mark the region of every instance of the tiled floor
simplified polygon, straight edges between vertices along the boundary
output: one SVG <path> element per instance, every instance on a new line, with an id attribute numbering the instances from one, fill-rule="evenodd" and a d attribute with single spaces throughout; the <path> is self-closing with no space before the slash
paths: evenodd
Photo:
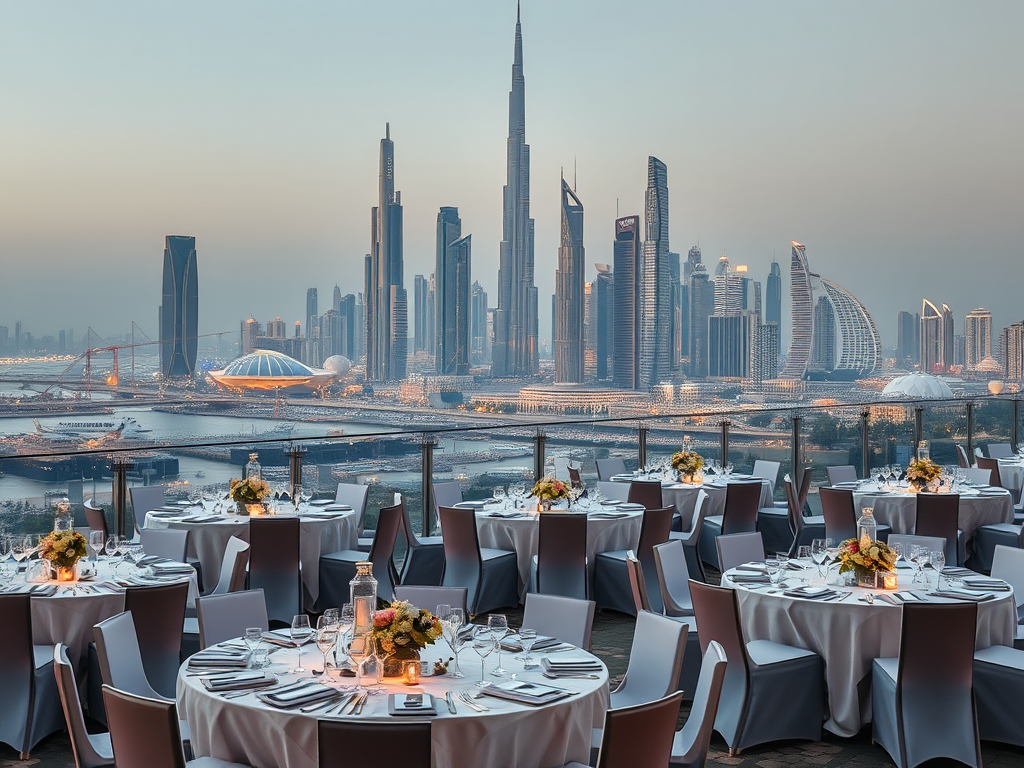
<path id="1" fill-rule="evenodd" d="M 724 744 L 717 735 L 712 742 L 708 765 L 737 766 L 744 768 L 789 768 L 794 765 L 810 768 L 870 768 L 894 765 L 883 749 L 870 744 L 870 730 L 853 739 L 842 739 L 827 736 L 823 742 L 785 742 L 746 751 L 739 757 L 729 758 Z M 634 623 L 631 618 L 612 612 L 597 614 L 592 639 L 592 651 L 603 659 L 609 668 L 614 684 L 626 670 Z M 17 753 L 4 745 L 0 745 L 0 768 L 13 768 L 30 765 L 46 768 L 73 768 L 74 762 L 66 735 L 58 734 L 44 740 L 32 753 L 30 760 L 24 763 L 19 760 Z M 985 744 L 982 749 L 986 768 L 1021 768 L 1024 764 L 1024 750 L 1001 745 Z M 509 624 L 518 626 L 522 612 L 509 612 Z M 685 708 L 680 720 L 685 718 Z"/>

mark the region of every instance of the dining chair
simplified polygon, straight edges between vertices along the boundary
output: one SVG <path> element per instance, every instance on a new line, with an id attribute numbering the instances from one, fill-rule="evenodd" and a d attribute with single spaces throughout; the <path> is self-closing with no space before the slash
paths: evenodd
<path id="1" fill-rule="evenodd" d="M 962 469 L 964 480 L 975 485 L 988 486 L 993 486 L 992 470 L 990 469 L 975 467 L 970 467 Z"/>
<path id="2" fill-rule="evenodd" d="M 249 589 L 263 589 L 270 619 L 289 627 L 293 616 L 301 612 L 303 608 L 300 551 L 301 524 L 298 517 L 255 517 L 249 521 Z"/>
<path id="3" fill-rule="evenodd" d="M 0 594 L 0 650 L 0 692 L 0 741 L 18 751 L 22 760 L 28 760 L 31 751 L 40 740 L 64 727 L 64 719 L 53 666 L 53 655 L 48 645 L 34 645 L 31 605 L 31 596 L 27 594 Z"/>
<path id="4" fill-rule="evenodd" d="M 182 646 L 182 630 L 189 590 L 189 582 L 182 582 L 153 586 L 130 586 L 125 590 L 124 611 L 130 614 L 134 623 L 145 674 L 154 689 L 162 696 L 168 698 L 174 698 Z"/>
<path id="5" fill-rule="evenodd" d="M 636 768 L 640 766 L 663 766 L 668 765 L 672 750 L 675 726 L 679 715 L 682 693 L 675 692 L 657 700 L 606 711 L 595 768 Z M 571 762 L 561 768 L 588 768 L 583 763 Z"/>
<path id="6" fill-rule="evenodd" d="M 945 538 L 932 536 L 922 536 L 910 534 L 890 534 L 888 542 L 889 547 L 901 546 L 905 548 L 916 546 L 926 547 L 931 551 L 940 551 L 945 552 L 947 543 Z"/>
<path id="7" fill-rule="evenodd" d="M 788 553 L 790 557 L 795 557 L 800 546 L 810 546 L 815 538 L 825 538 L 825 521 L 823 516 L 805 516 L 804 511 L 810 487 L 811 475 L 810 471 L 804 471 L 798 492 L 788 475 L 784 481 L 788 510 L 788 522 L 793 535 L 792 544 Z"/>
<path id="8" fill-rule="evenodd" d="M 318 752 L 316 765 L 320 768 L 347 768 L 351 766 L 400 765 L 404 768 L 431 768 L 431 721 L 407 722 L 353 722 L 320 720 L 317 724 L 317 736 Z M 383 750 L 395 759 L 382 759 Z"/>
<path id="9" fill-rule="evenodd" d="M 436 586 L 440 584 L 444 567 L 444 552 L 442 536 L 418 536 L 413 529 L 408 508 L 403 497 L 397 502 L 401 510 L 402 529 L 407 544 L 407 548 L 399 581 L 403 584 L 426 586 Z"/>
<path id="10" fill-rule="evenodd" d="M 175 703 L 126 691 L 104 684 L 102 690 L 104 705 L 107 712 L 112 748 L 117 768 L 243 768 L 242 764 L 229 762 L 208 756 L 187 762 L 180 727 L 184 722 L 178 719 Z"/>
<path id="11" fill-rule="evenodd" d="M 971 466 L 971 462 L 966 451 L 962 445 L 958 444 L 956 446 L 956 450 L 958 466 L 963 469 L 970 468 Z"/>
<path id="12" fill-rule="evenodd" d="M 717 537 L 716 542 L 720 567 L 723 574 L 741 564 L 752 562 L 760 562 L 765 559 L 765 555 L 761 532 L 748 533 L 730 534 Z"/>
<path id="13" fill-rule="evenodd" d="M 976 467 L 985 470 L 990 470 L 990 480 L 988 485 L 999 488 L 1003 487 L 1000 473 L 999 462 L 996 458 L 977 457 Z"/>
<path id="14" fill-rule="evenodd" d="M 522 626 L 536 630 L 539 635 L 546 635 L 576 646 L 584 650 L 589 650 L 595 609 L 594 601 L 567 597 L 534 593 L 527 593 L 525 602 Z"/>
<path id="15" fill-rule="evenodd" d="M 829 486 L 835 486 L 841 483 L 855 483 L 859 479 L 854 465 L 839 465 L 835 466 L 830 466 L 826 467 L 829 482 Z M 808 472 L 803 473 L 808 475 Z"/>
<path id="16" fill-rule="evenodd" d="M 597 553 L 595 558 L 594 581 L 594 598 L 600 608 L 608 608 L 632 615 L 636 612 L 629 586 L 626 559 L 628 549 Z M 674 506 L 660 509 L 646 509 L 643 513 L 640 536 L 636 549 L 636 556 L 644 566 L 648 590 L 652 595 L 652 607 L 657 613 L 662 611 L 653 558 L 653 547 L 668 540 L 674 512 Z"/>
<path id="17" fill-rule="evenodd" d="M 976 768 L 980 768 L 982 761 L 973 688 L 975 645 L 978 605 L 974 603 L 944 604 L 908 604 L 902 605 L 902 625 L 898 658 L 878 658 L 873 661 L 871 675 L 872 741 L 883 747 L 899 768 L 911 768 L 936 758 L 948 758 Z"/>
<path id="18" fill-rule="evenodd" d="M 624 459 L 619 458 L 605 458 L 596 460 L 596 464 L 598 480 L 603 481 L 609 481 L 613 476 L 625 474 L 626 470 Z"/>
<path id="19" fill-rule="evenodd" d="M 995 550 L 1000 547 L 1019 549 L 1024 549 L 1024 526 L 1017 523 L 995 523 L 981 526 L 975 529 L 972 541 L 972 553 L 969 563 L 972 570 L 988 574 L 993 566 Z"/>
<path id="20" fill-rule="evenodd" d="M 705 516 L 702 549 L 706 557 L 717 550 L 713 541 L 720 535 L 727 535 L 737 533 L 753 532 L 757 530 L 757 520 L 762 490 L 762 485 L 760 481 L 754 482 L 729 482 L 726 487 L 726 497 L 723 515 Z M 718 560 L 712 560 L 713 565 L 719 566 Z"/>
<path id="21" fill-rule="evenodd" d="M 567 468 L 570 484 L 573 489 L 584 489 L 584 484 L 581 475 L 580 468 L 570 464 Z"/>
<path id="22" fill-rule="evenodd" d="M 682 542 L 674 540 L 654 546 L 653 554 L 665 616 L 693 616 L 693 608 L 689 590 L 689 578 L 688 566 Z"/>
<path id="23" fill-rule="evenodd" d="M 938 537 L 945 539 L 945 562 L 949 565 L 961 565 L 966 558 L 962 531 L 959 530 L 959 508 L 960 496 L 956 494 L 917 493 L 916 498 L 916 521 L 914 535 Z"/>
<path id="24" fill-rule="evenodd" d="M 441 506 L 450 507 L 454 507 L 464 500 L 461 484 L 456 480 L 448 481 L 432 482 L 433 507 L 434 507 L 435 520 L 440 521 L 440 515 L 439 510 Z"/>
<path id="25" fill-rule="evenodd" d="M 67 647 L 57 642 L 53 650 L 53 662 L 55 678 L 76 768 L 97 768 L 114 765 L 114 761 L 109 733 L 90 734 L 87 730 L 74 669 L 67 656 Z"/>
<path id="26" fill-rule="evenodd" d="M 1000 545 L 996 545 L 994 550 L 991 562 L 991 577 L 1005 581 L 1012 587 L 1017 616 L 1015 630 L 1014 647 L 1020 650 L 1024 650 L 1024 608 L 1024 549 Z"/>
<path id="27" fill-rule="evenodd" d="M 402 585 L 394 587 L 395 599 L 401 601 L 407 601 L 418 608 L 425 609 L 433 613 L 439 605 L 448 605 L 454 609 L 461 609 L 464 616 L 467 608 L 467 588 L 460 587 L 423 586 Z"/>
<path id="28" fill-rule="evenodd" d="M 705 653 L 712 640 L 720 644 L 728 661 L 714 728 L 725 740 L 732 758 L 743 749 L 767 742 L 795 739 L 819 741 L 824 717 L 825 694 L 823 661 L 815 652 L 765 640 L 745 641 L 736 592 L 731 589 L 691 582 L 690 587 L 697 621 L 700 627 L 700 644 Z"/>
<path id="29" fill-rule="evenodd" d="M 619 686 L 610 693 L 610 709 L 618 709 L 656 701 L 676 691 L 683 660 L 689 628 L 687 624 L 647 611 L 640 611 L 637 616 L 627 670 Z"/>
<path id="30" fill-rule="evenodd" d="M 392 599 L 394 589 L 392 560 L 396 541 L 402 526 L 402 503 L 394 506 L 380 508 L 373 544 L 369 553 L 352 550 L 345 550 L 321 555 L 319 559 L 319 594 L 317 605 L 319 610 L 334 607 L 340 607 L 350 600 L 349 582 L 355 577 L 357 563 L 367 561 L 373 563 L 373 574 L 378 583 L 378 596 L 386 600 Z"/>
<path id="31" fill-rule="evenodd" d="M 93 499 L 89 498 L 83 504 L 86 518 L 90 531 L 102 531 L 105 542 L 109 536 L 109 530 L 105 512 L 100 508 L 93 505 Z"/>
<path id="32" fill-rule="evenodd" d="M 646 509 L 660 509 L 664 507 L 662 496 L 662 485 L 660 480 L 647 481 L 641 480 L 633 480 L 629 485 L 629 490 L 626 502 L 640 504 Z"/>
<path id="33" fill-rule="evenodd" d="M 1015 455 L 1009 442 L 1003 443 L 989 443 L 987 447 L 988 457 L 991 459 L 1013 458 Z"/>
<path id="34" fill-rule="evenodd" d="M 444 545 L 445 563 L 442 586 L 462 586 L 467 588 L 470 615 L 474 616 L 502 607 L 518 605 L 518 571 L 516 553 L 512 551 L 480 547 L 475 510 L 441 506 L 439 510 Z"/>
<path id="35" fill-rule="evenodd" d="M 206 593 L 207 596 L 244 590 L 246 585 L 249 543 L 232 535 L 225 544 L 225 550 L 222 558 L 219 579 L 214 588 Z M 182 654 L 187 656 L 200 650 L 199 626 L 195 608 L 186 605 L 186 612 L 182 634 Z M 90 701 L 101 700 L 98 696 Z"/>
<path id="36" fill-rule="evenodd" d="M 368 551 L 372 543 L 374 531 L 366 529 L 366 522 L 365 517 L 369 486 L 364 484 L 341 482 L 337 486 L 334 504 L 351 507 L 353 511 L 357 542 L 357 549 L 361 551 Z"/>
<path id="37" fill-rule="evenodd" d="M 853 491 L 848 489 L 820 487 L 818 491 L 822 506 L 825 529 L 825 536 L 837 544 L 857 536 L 857 521 L 860 517 L 855 510 Z M 876 539 L 880 541 L 887 541 L 892 527 L 876 522 Z"/>
<path id="38" fill-rule="evenodd" d="M 201 650 L 230 639 L 244 636 L 246 629 L 258 627 L 265 631 L 269 629 L 269 622 L 264 593 L 261 589 L 257 589 L 202 597 L 197 600 L 197 609 Z"/>
<path id="39" fill-rule="evenodd" d="M 587 599 L 588 568 L 587 563 L 588 520 L 586 514 L 549 512 L 539 515 L 538 549 L 533 561 L 534 578 L 530 580 L 535 591 L 544 594 Z"/>
<path id="40" fill-rule="evenodd" d="M 133 519 L 136 535 L 140 534 L 146 519 L 146 514 L 165 505 L 165 488 L 161 485 L 153 485 L 151 486 L 137 486 L 129 488 Z"/>
<path id="41" fill-rule="evenodd" d="M 692 577 L 701 581 L 706 581 L 703 565 L 699 552 L 700 539 L 710 503 L 710 498 L 705 490 L 699 489 L 694 506 L 692 520 L 689 530 L 684 532 L 670 531 L 670 540 L 678 540 L 682 542 L 688 570 Z"/>
<path id="42" fill-rule="evenodd" d="M 146 555 L 184 563 L 186 559 L 190 532 L 186 530 L 172 529 L 153 529 L 145 528 L 140 533 L 140 542 Z"/>
<path id="43" fill-rule="evenodd" d="M 597 486 L 599 492 L 604 499 L 612 501 L 617 501 L 626 502 L 628 498 L 630 486 L 630 482 L 598 481 Z"/>
<path id="44" fill-rule="evenodd" d="M 703 768 L 706 761 L 718 709 L 727 666 L 727 657 L 721 645 L 712 640 L 703 655 L 697 684 L 687 719 L 682 729 L 674 735 L 669 765 L 681 768 Z"/>

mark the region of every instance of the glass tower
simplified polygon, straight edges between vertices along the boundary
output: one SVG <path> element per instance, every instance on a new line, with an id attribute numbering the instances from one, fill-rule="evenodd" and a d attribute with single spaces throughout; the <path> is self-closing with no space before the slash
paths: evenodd
<path id="1" fill-rule="evenodd" d="M 162 302 L 159 312 L 160 344 L 160 370 L 165 377 L 194 375 L 197 355 L 198 327 L 198 283 L 195 238 L 190 236 L 165 236 Z"/>

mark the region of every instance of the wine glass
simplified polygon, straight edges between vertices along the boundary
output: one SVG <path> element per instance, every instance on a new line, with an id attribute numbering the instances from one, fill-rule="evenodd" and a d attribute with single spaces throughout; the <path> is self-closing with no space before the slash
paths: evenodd
<path id="1" fill-rule="evenodd" d="M 945 553 L 941 550 L 933 550 L 929 552 L 929 562 L 931 566 L 936 573 L 936 581 L 935 590 L 941 589 L 942 572 L 945 565 Z"/>
<path id="2" fill-rule="evenodd" d="M 507 498 L 505 488 L 502 486 L 498 486 L 493 489 L 493 497 L 503 510 L 506 506 Z"/>
<path id="3" fill-rule="evenodd" d="M 519 632 L 520 644 L 524 655 L 520 657 L 516 657 L 516 659 L 522 661 L 525 669 L 533 668 L 538 665 L 532 664 L 533 658 L 529 655 L 532 649 L 537 640 L 537 634 L 536 629 L 520 628 Z"/>
<path id="4" fill-rule="evenodd" d="M 463 609 L 459 608 L 451 608 L 448 620 L 442 625 L 448 632 L 448 642 L 455 656 L 454 663 L 454 669 L 449 669 L 448 676 L 455 678 L 460 678 L 464 677 L 459 665 L 459 652 L 465 642 L 465 637 L 460 637 L 459 630 L 465 623 L 465 618 Z"/>
<path id="5" fill-rule="evenodd" d="M 768 553 L 765 559 L 766 567 L 770 583 L 778 587 L 781 569 L 781 564 L 776 553 Z"/>
<path id="6" fill-rule="evenodd" d="M 312 500 L 313 496 L 313 492 L 307 487 L 304 486 L 300 488 L 300 491 L 297 495 L 299 496 L 301 503 L 307 505 Z"/>
<path id="7" fill-rule="evenodd" d="M 481 662 L 481 679 L 476 685 L 481 688 L 487 687 L 490 683 L 486 680 L 485 665 L 485 659 L 494 650 L 496 643 L 494 638 L 489 629 L 482 628 L 473 636 L 473 648 L 480 658 Z"/>
<path id="8" fill-rule="evenodd" d="M 812 539 L 811 552 L 811 556 L 817 567 L 819 577 L 823 576 L 822 567 L 828 558 L 828 550 L 831 545 L 831 540 L 823 538 Z"/>
<path id="9" fill-rule="evenodd" d="M 896 557 L 894 567 L 898 567 L 899 562 L 906 559 L 905 554 L 905 545 L 901 543 L 897 542 L 890 545 Z"/>
<path id="10" fill-rule="evenodd" d="M 92 560 L 95 562 L 103 549 L 104 543 L 103 532 L 99 530 L 92 530 L 89 534 L 89 542 L 92 552 Z"/>
<path id="11" fill-rule="evenodd" d="M 355 693 L 361 693 L 365 691 L 362 686 L 362 680 L 363 666 L 371 654 L 371 647 L 372 639 L 370 635 L 366 634 L 352 638 L 347 647 L 347 654 L 354 665 L 355 677 Z"/>
<path id="12" fill-rule="evenodd" d="M 297 614 L 292 619 L 290 631 L 290 638 L 299 650 L 298 664 L 292 671 L 298 673 L 305 673 L 307 670 L 302 667 L 302 645 L 311 637 L 312 633 L 308 615 L 304 614 Z"/>
<path id="13" fill-rule="evenodd" d="M 394 651 L 388 652 L 386 649 L 382 638 L 375 637 L 371 637 L 371 655 L 375 663 L 375 682 L 370 687 L 368 692 L 372 695 L 379 694 L 384 692 L 383 681 L 387 660 L 394 655 Z"/>
<path id="14" fill-rule="evenodd" d="M 337 662 L 337 651 L 341 648 L 342 654 L 346 653 L 349 638 L 353 629 L 354 623 L 354 609 L 352 603 L 345 603 L 339 611 L 338 616 L 338 623 L 339 639 L 336 645 L 335 656 L 336 664 Z"/>
<path id="15" fill-rule="evenodd" d="M 28 538 L 24 536 L 16 536 L 11 539 L 11 550 L 13 558 L 19 565 L 23 561 L 29 556 L 28 547 Z"/>
<path id="16" fill-rule="evenodd" d="M 903 469 L 901 465 L 897 464 L 892 464 L 893 479 L 894 485 L 898 485 L 898 484 L 903 473 Z"/>
<path id="17" fill-rule="evenodd" d="M 291 499 L 294 511 L 298 513 L 299 508 L 301 501 L 301 497 L 303 492 L 301 484 L 294 484 L 292 491 L 292 497 Z"/>
<path id="18" fill-rule="evenodd" d="M 319 672 L 313 670 L 313 675 L 317 676 L 326 674 L 329 668 L 328 653 L 334 649 L 337 643 L 338 637 L 338 625 L 334 623 L 330 617 L 322 616 L 318 619 L 316 635 L 316 642 L 319 649 L 323 655 L 323 669 Z"/>
<path id="19" fill-rule="evenodd" d="M 501 642 L 508 632 L 509 629 L 506 615 L 496 614 L 492 614 L 488 616 L 488 629 L 494 640 L 498 655 L 498 660 L 497 667 L 492 671 L 492 675 L 498 677 L 504 677 L 508 672 L 502 668 Z"/>

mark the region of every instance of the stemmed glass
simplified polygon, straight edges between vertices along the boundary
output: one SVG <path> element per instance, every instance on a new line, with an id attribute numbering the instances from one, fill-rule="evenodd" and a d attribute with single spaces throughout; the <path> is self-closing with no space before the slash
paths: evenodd
<path id="1" fill-rule="evenodd" d="M 89 532 L 89 544 L 92 550 L 92 560 L 95 562 L 102 551 L 104 545 L 103 532 L 99 530 L 94 530 Z"/>
<path id="2" fill-rule="evenodd" d="M 901 477 L 903 472 L 902 466 L 898 464 L 893 464 L 892 467 L 893 480 L 894 486 L 898 486 Z"/>
<path id="3" fill-rule="evenodd" d="M 927 578 L 924 573 L 924 569 L 929 561 L 929 551 L 926 547 L 916 545 L 912 547 L 910 560 L 913 564 L 915 568 L 915 575 L 912 583 L 918 583 L 922 576 L 927 584 Z"/>
<path id="4" fill-rule="evenodd" d="M 487 687 L 490 683 L 486 680 L 485 665 L 485 659 L 494 649 L 497 644 L 490 630 L 485 628 L 481 628 L 473 637 L 473 648 L 480 658 L 481 662 L 481 679 L 476 685 L 481 688 Z"/>
<path id="5" fill-rule="evenodd" d="M 773 553 L 769 553 L 766 557 L 765 561 L 770 583 L 775 586 L 778 586 L 781 570 L 781 566 L 777 554 Z"/>
<path id="6" fill-rule="evenodd" d="M 294 511 L 297 515 L 300 506 L 302 493 L 302 486 L 298 484 L 294 484 L 292 491 L 292 497 L 291 499 Z"/>
<path id="7" fill-rule="evenodd" d="M 899 562 L 902 560 L 906 560 L 905 551 L 905 545 L 901 543 L 894 543 L 889 546 L 893 549 L 896 559 L 893 567 L 898 567 Z"/>
<path id="8" fill-rule="evenodd" d="M 384 693 L 383 680 L 386 663 L 389 658 L 394 655 L 394 651 L 387 652 L 381 638 L 371 636 L 370 640 L 371 644 L 371 655 L 375 663 L 375 682 L 369 687 L 369 694 L 374 695 Z"/>
<path id="9" fill-rule="evenodd" d="M 311 637 L 312 633 L 308 615 L 304 614 L 297 614 L 292 619 L 290 631 L 290 637 L 292 641 L 297 647 L 299 652 L 298 659 L 298 665 L 292 671 L 298 673 L 304 673 L 308 670 L 302 667 L 302 645 Z"/>
<path id="10" fill-rule="evenodd" d="M 459 652 L 465 642 L 465 637 L 460 637 L 459 630 L 465 623 L 465 618 L 463 609 L 459 608 L 451 608 L 447 621 L 443 622 L 443 628 L 447 631 L 449 644 L 454 654 L 454 668 L 448 671 L 448 676 L 455 678 L 460 678 L 464 677 L 459 664 Z"/>
<path id="11" fill-rule="evenodd" d="M 506 492 L 503 486 L 494 487 L 493 493 L 493 497 L 498 504 L 500 505 L 501 509 L 505 509 L 507 502 Z"/>
<path id="12" fill-rule="evenodd" d="M 348 639 L 350 638 L 354 625 L 354 609 L 352 603 L 345 603 L 340 610 L 338 619 L 339 623 L 339 637 L 335 652 L 335 659 L 337 664 L 337 650 L 339 647 L 344 655 L 348 645 Z"/>
<path id="13" fill-rule="evenodd" d="M 929 552 L 929 562 L 931 566 L 936 573 L 936 582 L 935 589 L 937 590 L 941 589 L 942 572 L 945 565 L 945 553 L 941 550 L 934 550 Z"/>
<path id="14" fill-rule="evenodd" d="M 13 558 L 19 565 L 30 555 L 30 542 L 28 536 L 16 536 L 11 539 L 11 550 Z"/>
<path id="15" fill-rule="evenodd" d="M 828 558 L 828 551 L 831 546 L 831 539 L 820 538 L 812 540 L 811 551 L 811 556 L 817 567 L 819 577 L 823 576 L 822 567 Z"/>
<path id="16" fill-rule="evenodd" d="M 520 628 L 519 632 L 520 644 L 524 655 L 520 657 L 516 657 L 516 659 L 522 661 L 525 669 L 533 668 L 538 665 L 532 663 L 534 659 L 529 655 L 532 649 L 537 640 L 537 634 L 536 629 Z"/>
<path id="17" fill-rule="evenodd" d="M 255 662 L 256 660 L 256 651 L 262 641 L 262 629 L 258 627 L 246 628 L 244 635 L 244 642 L 250 652 L 250 667 L 256 668 Z"/>
<path id="18" fill-rule="evenodd" d="M 371 655 L 372 651 L 371 647 L 372 639 L 370 635 L 365 634 L 358 637 L 353 637 L 349 643 L 347 649 L 347 653 L 351 661 L 354 665 L 355 677 L 355 693 L 361 693 L 365 691 L 362 686 L 362 680 L 363 666 Z"/>
<path id="19" fill-rule="evenodd" d="M 492 675 L 498 677 L 504 677 L 508 672 L 502 668 L 501 643 L 509 630 L 506 616 L 499 614 L 492 614 L 488 616 L 488 629 L 494 640 L 498 655 L 498 660 L 497 667 L 492 671 Z"/>
<path id="20" fill-rule="evenodd" d="M 328 657 L 328 653 L 334 649 L 337 643 L 339 626 L 336 617 L 329 616 L 326 614 L 319 617 L 317 624 L 316 641 L 318 648 L 323 655 L 324 662 L 322 671 L 318 672 L 314 669 L 313 676 L 326 675 L 329 667 Z"/>

